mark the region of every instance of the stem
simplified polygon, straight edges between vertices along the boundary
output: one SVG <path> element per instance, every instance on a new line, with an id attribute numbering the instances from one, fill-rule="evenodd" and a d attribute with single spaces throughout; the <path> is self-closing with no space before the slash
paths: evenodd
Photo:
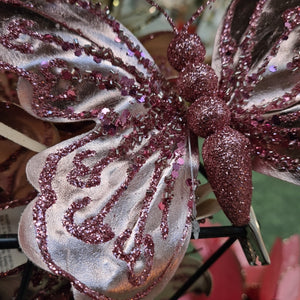
<path id="1" fill-rule="evenodd" d="M 0 249 L 15 249 L 19 248 L 19 246 L 17 234 L 1 234 L 0 237 Z"/>
<path id="2" fill-rule="evenodd" d="M 0 135 L 32 151 L 36 152 L 40 152 L 46 149 L 47 147 L 22 133 L 8 126 L 1 122 L 0 123 Z"/>
<path id="3" fill-rule="evenodd" d="M 211 227 L 201 227 L 200 233 L 198 239 L 214 238 L 227 237 L 236 237 L 234 238 L 246 237 L 246 231 L 245 227 L 229 226 L 215 226 Z"/>
<path id="4" fill-rule="evenodd" d="M 202 266 L 194 273 L 170 299 L 171 300 L 176 300 L 180 298 L 202 275 L 224 252 L 235 242 L 237 238 L 235 237 L 230 237 Z"/>

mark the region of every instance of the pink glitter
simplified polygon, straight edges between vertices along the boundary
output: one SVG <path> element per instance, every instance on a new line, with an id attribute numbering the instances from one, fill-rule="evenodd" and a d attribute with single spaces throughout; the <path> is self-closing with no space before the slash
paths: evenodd
<path id="1" fill-rule="evenodd" d="M 177 161 L 178 164 L 180 165 L 184 165 L 185 162 L 183 158 L 179 158 Z"/>
<path id="2" fill-rule="evenodd" d="M 269 71 L 272 72 L 276 72 L 277 71 L 277 67 L 273 65 L 269 66 Z"/>
<path id="3" fill-rule="evenodd" d="M 122 42 L 120 41 L 122 40 L 118 37 L 114 37 L 116 38 L 114 40 L 118 43 Z"/>
<path id="4" fill-rule="evenodd" d="M 176 35 L 168 50 L 170 63 L 180 72 L 176 88 L 167 82 L 141 45 L 116 21 L 100 6 L 79 0 L 41 2 L 37 4 L 16 0 L 0 0 L 1 5 L 8 14 L 0 34 L 0 42 L 5 52 L 0 63 L 0 70 L 14 73 L 32 86 L 32 103 L 28 109 L 39 118 L 57 122 L 93 121 L 97 124 L 93 130 L 58 147 L 45 158 L 39 178 L 40 195 L 33 208 L 33 216 L 38 246 L 45 263 L 52 272 L 67 277 L 79 291 L 95 299 L 110 299 L 88 287 L 57 265 L 48 247 L 51 232 L 46 216 L 52 206 L 62 200 L 53 183 L 59 178 L 59 164 L 63 164 L 63 158 L 70 155 L 71 159 L 64 178 L 72 188 L 77 188 L 83 193 L 101 185 L 105 170 L 116 162 L 127 162 L 124 179 L 99 210 L 78 222 L 75 216 L 84 214 L 84 210 L 100 199 L 81 196 L 66 205 L 62 223 L 68 234 L 86 244 L 99 245 L 113 240 L 112 252 L 116 260 L 127 266 L 128 281 L 134 287 L 140 287 L 140 292 L 129 299 L 139 299 L 147 295 L 162 280 L 186 241 L 190 226 L 191 210 L 194 205 L 192 179 L 180 177 L 190 163 L 186 155 L 188 126 L 199 135 L 208 137 L 204 144 L 203 155 L 209 180 L 222 207 L 232 223 L 239 226 L 247 224 L 251 199 L 251 166 L 263 172 L 281 172 L 296 182 L 299 177 L 299 159 L 293 154 L 299 152 L 300 143 L 297 128 L 300 115 L 299 111 L 279 113 L 284 110 L 296 106 L 296 98 L 300 90 L 299 80 L 295 80 L 299 65 L 299 58 L 294 51 L 285 64 L 288 68 L 284 71 L 292 87 L 274 99 L 263 98 L 266 105 L 249 105 L 257 87 L 263 88 L 265 76 L 280 76 L 272 62 L 273 58 L 280 53 L 280 47 L 300 24 L 299 7 L 285 2 L 276 14 L 282 19 L 266 46 L 259 36 L 264 34 L 262 21 L 266 16 L 272 18 L 272 3 L 268 0 L 258 0 L 247 6 L 243 1 L 233 0 L 226 14 L 217 42 L 215 70 L 204 64 L 205 49 L 199 36 L 188 34 L 187 29 L 205 8 L 199 7 L 180 33 L 167 17 Z M 180 240 L 173 247 L 174 252 L 165 268 L 157 276 L 151 285 L 147 286 L 160 246 L 156 244 L 153 233 L 146 228 L 150 222 L 152 203 L 161 218 L 159 225 L 163 242 L 167 242 L 172 228 L 170 213 L 172 206 L 180 197 L 173 192 L 180 183 L 188 190 L 185 196 L 189 195 L 181 212 L 186 220 L 177 236 Z M 118 232 L 109 225 L 107 215 L 115 209 L 142 171 L 150 166 L 151 171 L 144 177 L 150 182 L 144 191 L 135 221 L 136 231 L 128 228 Z M 50 2 L 53 7 L 58 3 L 72 12 L 81 11 L 83 16 L 90 15 L 109 33 L 103 40 L 91 39 L 89 34 L 80 26 L 73 28 L 44 9 Z M 15 51 L 31 69 L 25 70 L 14 66 Z M 109 147 L 105 153 L 98 156 L 97 150 L 102 150 L 102 141 L 118 141 L 118 145 Z M 243 25 L 239 18 L 241 8 L 245 8 L 245 21 Z M 10 10 L 15 7 L 22 17 L 12 17 Z M 188 110 L 181 98 L 195 103 Z M 45 47 L 51 56 L 39 57 Z M 21 36 L 26 36 L 28 42 L 19 42 Z M 132 248 L 127 250 L 128 240 L 133 241 Z M 83 60 L 90 61 L 92 66 L 81 64 Z M 113 38 L 108 44 L 104 43 L 109 35 Z M 47 20 L 47 26 L 43 29 L 44 23 L 40 19 Z M 112 96 L 109 103 L 104 95 Z M 155 162 L 149 163 L 155 155 Z M 93 102 L 94 97 L 101 100 Z"/>
<path id="5" fill-rule="evenodd" d="M 160 210 L 164 210 L 166 206 L 165 205 L 163 202 L 160 202 L 158 206 Z"/>

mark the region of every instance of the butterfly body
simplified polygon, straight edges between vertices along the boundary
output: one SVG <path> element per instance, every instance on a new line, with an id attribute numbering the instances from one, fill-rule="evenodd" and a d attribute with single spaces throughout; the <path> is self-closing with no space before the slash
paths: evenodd
<path id="1" fill-rule="evenodd" d="M 211 185 L 223 210 L 233 224 L 237 226 L 241 226 L 245 225 L 249 222 L 249 218 L 252 194 L 252 172 L 250 143 L 248 139 L 236 130 L 229 128 L 231 120 L 231 113 L 224 100 L 219 97 L 218 82 L 218 78 L 212 68 L 208 65 L 204 63 L 205 49 L 199 37 L 187 32 L 188 22 L 181 32 L 176 34 L 168 48 L 168 58 L 170 63 L 179 73 L 177 80 L 177 88 L 180 95 L 187 101 L 192 102 L 189 108 L 186 116 L 189 128 L 198 136 L 208 138 L 204 143 L 202 152 L 205 168 Z"/>

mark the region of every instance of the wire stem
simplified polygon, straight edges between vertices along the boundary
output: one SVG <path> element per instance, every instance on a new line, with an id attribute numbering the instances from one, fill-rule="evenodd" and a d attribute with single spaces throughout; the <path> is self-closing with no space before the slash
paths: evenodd
<path id="1" fill-rule="evenodd" d="M 0 249 L 15 249 L 19 248 L 19 246 L 17 234 L 1 234 L 0 237 Z"/>
<path id="2" fill-rule="evenodd" d="M 208 269 L 225 251 L 230 248 L 231 245 L 235 242 L 237 238 L 235 237 L 231 237 L 214 253 L 213 253 L 211 257 L 207 259 L 207 260 L 190 278 L 183 284 L 181 288 L 177 290 L 177 292 L 169 299 L 172 300 L 176 300 L 178 299 L 185 294 L 188 289 L 202 276 L 204 272 L 208 270 Z"/>

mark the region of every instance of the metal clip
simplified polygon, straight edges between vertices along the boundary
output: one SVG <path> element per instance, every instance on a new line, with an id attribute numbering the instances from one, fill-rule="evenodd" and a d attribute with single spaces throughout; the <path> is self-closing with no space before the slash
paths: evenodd
<path id="1" fill-rule="evenodd" d="M 250 220 L 249 224 L 245 227 L 246 235 L 238 238 L 247 259 L 250 265 L 265 265 L 270 264 L 270 258 L 261 235 L 260 228 L 259 224 L 255 215 L 253 208 L 251 206 L 250 216 Z"/>

